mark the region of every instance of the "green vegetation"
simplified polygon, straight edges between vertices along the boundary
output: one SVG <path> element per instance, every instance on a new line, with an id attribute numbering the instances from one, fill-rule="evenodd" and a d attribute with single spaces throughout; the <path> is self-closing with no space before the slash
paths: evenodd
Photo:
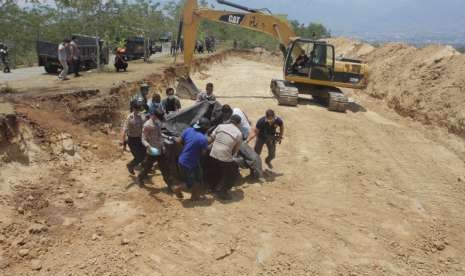
<path id="1" fill-rule="evenodd" d="M 58 42 L 72 34 L 96 35 L 97 34 L 105 40 L 111 48 L 120 46 L 124 38 L 135 36 L 147 36 L 153 39 L 158 39 L 163 33 L 170 32 L 176 35 L 183 1 L 171 1 L 162 3 L 151 0 L 109 0 L 105 1 L 95 0 L 55 0 L 53 4 L 44 5 L 43 1 L 33 0 L 25 1 L 5 0 L 0 2 L 0 41 L 6 42 L 10 49 L 11 64 L 22 65 L 31 65 L 37 61 L 35 50 L 35 40 Z M 217 40 L 228 41 L 237 40 L 239 47 L 249 48 L 259 46 L 269 49 L 276 49 L 277 44 L 275 40 L 264 34 L 226 25 L 204 21 L 201 25 L 200 38 L 202 39 L 207 35 L 213 35 Z M 315 34 L 315 38 L 326 37 L 330 35 L 329 31 L 321 24 L 315 24 L 303 25 L 296 21 L 290 21 L 299 36 L 310 38 Z M 207 5 L 206 1 L 199 1 L 201 5 Z"/>

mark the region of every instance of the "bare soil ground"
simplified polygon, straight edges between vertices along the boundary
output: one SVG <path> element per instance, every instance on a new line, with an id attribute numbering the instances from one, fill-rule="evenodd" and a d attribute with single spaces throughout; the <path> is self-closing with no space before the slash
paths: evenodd
<path id="1" fill-rule="evenodd" d="M 370 74 L 369 85 L 366 91 L 369 95 L 383 100 L 393 109 L 403 116 L 412 118 L 425 124 L 443 127 L 465 138 L 465 55 L 460 53 L 450 46 L 430 45 L 419 49 L 403 43 L 388 43 L 375 48 L 371 45 L 354 40 L 343 38 L 337 38 L 330 40 L 336 47 L 338 53 L 350 57 L 359 57 L 368 63 L 370 67 Z"/>
<path id="2" fill-rule="evenodd" d="M 22 114 L 18 138 L 9 143 L 19 146 L 17 151 L 4 153 L 0 173 L 0 271 L 2 275 L 212 275 L 463 275 L 465 271 L 465 241 L 463 233 L 465 226 L 465 141 L 443 129 L 430 127 L 400 116 L 362 92 L 350 92 L 351 108 L 346 114 L 334 113 L 306 98 L 302 98 L 299 107 L 278 107 L 269 90 L 269 79 L 281 77 L 281 67 L 249 58 L 232 57 L 195 75 L 194 80 L 202 88 L 206 82 L 214 82 L 220 101 L 242 109 L 255 122 L 267 108 L 274 108 L 286 123 L 285 139 L 279 147 L 274 170 L 269 172 L 266 184 L 245 183 L 235 188 L 233 201 L 221 202 L 209 196 L 207 200 L 197 204 L 177 199 L 167 191 L 158 172 L 152 179 L 153 184 L 143 188 L 138 188 L 124 167 L 130 156 L 116 147 L 118 137 L 115 118 L 102 121 L 82 121 L 64 108 L 53 106 L 57 102 L 66 102 L 71 109 L 76 108 L 73 100 L 85 102 L 98 96 L 92 95 L 60 94 L 56 100 L 42 100 L 39 107 L 22 103 L 16 105 L 17 111 Z M 130 84 L 101 94 L 124 98 L 136 85 Z M 125 110 L 118 99 L 113 109 Z M 184 107 L 193 103 L 188 100 L 182 100 Z M 163 81 L 152 76 L 151 82 Z"/>

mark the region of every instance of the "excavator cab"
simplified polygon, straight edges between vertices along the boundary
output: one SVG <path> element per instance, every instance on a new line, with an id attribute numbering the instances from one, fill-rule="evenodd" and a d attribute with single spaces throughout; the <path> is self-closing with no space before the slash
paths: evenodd
<path id="1" fill-rule="evenodd" d="M 285 76 L 292 76 L 308 78 L 313 80 L 330 81 L 334 80 L 335 55 L 334 46 L 321 41 L 308 40 L 299 38 L 294 40 L 287 52 L 284 71 Z"/>

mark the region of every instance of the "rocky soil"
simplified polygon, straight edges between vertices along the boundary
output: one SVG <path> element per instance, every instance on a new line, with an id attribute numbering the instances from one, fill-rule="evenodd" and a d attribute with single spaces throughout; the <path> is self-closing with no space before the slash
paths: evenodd
<path id="1" fill-rule="evenodd" d="M 214 81 L 219 101 L 241 108 L 255 122 L 267 108 L 274 108 L 286 123 L 285 139 L 279 147 L 274 169 L 267 171 L 266 183 L 258 184 L 245 177 L 233 191 L 233 201 L 222 202 L 209 195 L 206 200 L 195 204 L 187 200 L 179 200 L 167 191 L 158 172 L 152 176 L 152 183 L 140 189 L 124 168 L 131 155 L 118 147 L 120 119 L 127 113 L 127 99 L 137 88 L 140 80 L 151 83 L 153 93 L 173 84 L 178 69 L 167 66 L 154 66 L 150 74 L 146 72 L 126 82 L 115 82 L 104 77 L 89 75 L 66 84 L 58 83 L 35 90 L 26 83 L 10 84 L 20 90 L 17 94 L 4 95 L 3 100 L 14 104 L 0 104 L 0 273 L 6 276 L 31 275 L 205 275 L 387 275 L 463 275 L 465 271 L 465 240 L 462 232 L 465 227 L 465 141 L 450 132 L 449 119 L 445 119 L 443 128 L 435 118 L 428 122 L 417 112 L 406 114 L 393 104 L 396 94 L 402 106 L 412 108 L 391 86 L 401 87 L 407 80 L 389 71 L 375 71 L 385 65 L 370 60 L 380 49 L 362 44 L 342 43 L 347 55 L 361 53 L 371 65 L 373 84 L 364 92 L 348 91 L 352 106 L 346 114 L 333 113 L 308 98 L 301 98 L 299 107 L 278 107 L 269 90 L 269 79 L 281 77 L 281 67 L 276 56 L 258 50 L 252 53 L 229 53 L 198 59 L 194 79 L 199 87 Z M 424 60 L 426 68 L 450 64 L 458 57 L 451 49 L 436 55 L 435 47 L 419 50 L 390 45 L 392 57 L 410 50 L 411 58 L 419 51 L 430 51 L 434 58 Z M 418 86 L 408 91 L 419 94 L 432 88 L 417 80 Z M 384 73 L 387 88 L 382 96 L 379 84 Z M 191 105 L 192 101 L 182 100 L 183 107 Z M 448 82 L 440 69 L 439 79 Z M 431 80 L 431 84 L 443 86 L 438 80 Z"/>

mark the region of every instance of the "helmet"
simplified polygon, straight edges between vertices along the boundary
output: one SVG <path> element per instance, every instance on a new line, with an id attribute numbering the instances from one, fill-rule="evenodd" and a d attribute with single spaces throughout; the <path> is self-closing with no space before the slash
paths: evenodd
<path id="1" fill-rule="evenodd" d="M 138 97 L 138 98 L 133 99 L 131 102 L 131 108 L 134 110 L 138 110 L 142 108 L 144 104 L 144 103 L 143 99 L 142 99 Z"/>
<path id="2" fill-rule="evenodd" d="M 137 97 L 136 100 L 137 103 L 141 106 L 145 104 L 145 100 L 141 97 Z"/>

